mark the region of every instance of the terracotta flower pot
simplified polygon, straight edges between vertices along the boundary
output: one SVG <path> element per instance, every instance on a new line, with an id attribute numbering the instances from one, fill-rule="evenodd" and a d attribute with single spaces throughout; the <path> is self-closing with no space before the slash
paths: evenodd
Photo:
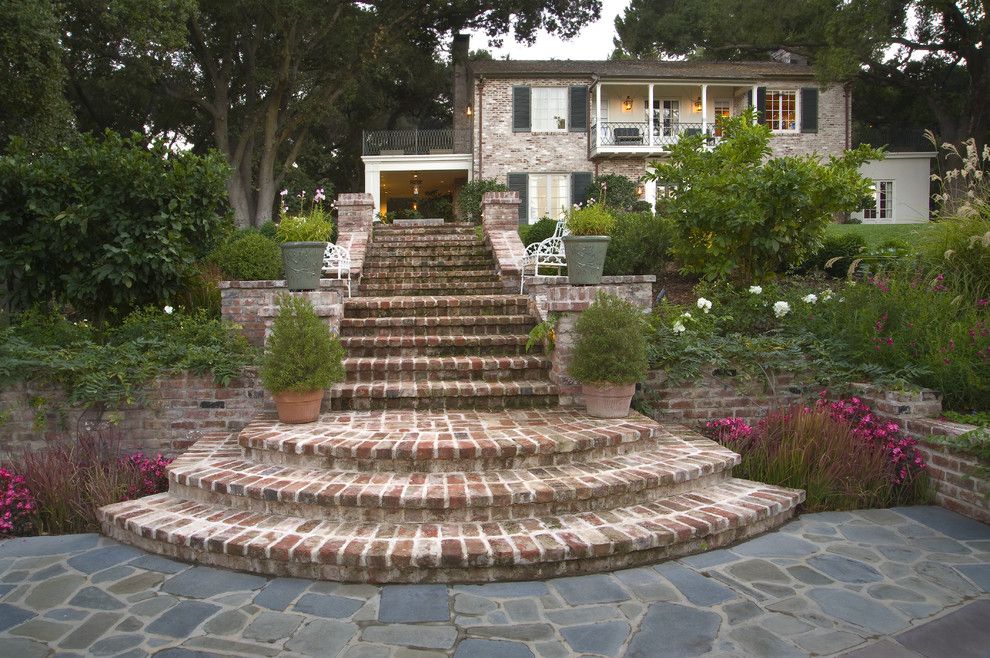
<path id="1" fill-rule="evenodd" d="M 296 424 L 302 423 L 315 422 L 319 417 L 321 405 L 325 392 L 322 388 L 316 391 L 300 392 L 286 391 L 272 394 L 276 403 L 277 413 L 280 422 Z"/>
<path id="2" fill-rule="evenodd" d="M 582 389 L 588 415 L 600 418 L 625 418 L 629 413 L 632 398 L 635 392 L 636 384 L 620 385 L 589 385 L 585 384 Z"/>

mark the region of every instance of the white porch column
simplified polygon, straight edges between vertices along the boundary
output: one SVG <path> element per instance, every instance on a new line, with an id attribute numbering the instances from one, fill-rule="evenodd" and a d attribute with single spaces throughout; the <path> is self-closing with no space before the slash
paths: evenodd
<path id="1" fill-rule="evenodd" d="M 654 123 L 654 83 L 649 83 L 648 88 L 648 121 L 647 132 L 649 136 L 648 146 L 653 146 L 654 140 L 654 133 L 653 129 Z"/>
<path id="2" fill-rule="evenodd" d="M 707 118 L 707 108 L 708 104 L 707 97 L 707 92 L 708 84 L 702 84 L 701 96 L 702 102 L 702 108 L 701 112 L 702 118 L 702 134 L 707 136 L 707 129 L 708 125 Z"/>
<path id="3" fill-rule="evenodd" d="M 602 84 L 600 80 L 596 84 L 595 94 L 596 110 L 595 131 L 596 131 L 594 143 L 597 148 L 601 146 L 600 142 L 603 134 L 603 128 L 601 124 L 601 104 L 602 100 L 601 95 L 601 88 Z"/>
<path id="4" fill-rule="evenodd" d="M 757 107 L 757 86 L 755 83 L 752 88 L 752 107 L 755 111 Z M 758 116 L 754 118 L 754 126 L 760 121 Z"/>
<path id="5" fill-rule="evenodd" d="M 379 212 L 381 207 L 381 171 L 380 166 L 376 163 L 365 163 L 365 187 L 364 191 L 371 194 L 373 198 L 375 213 Z"/>

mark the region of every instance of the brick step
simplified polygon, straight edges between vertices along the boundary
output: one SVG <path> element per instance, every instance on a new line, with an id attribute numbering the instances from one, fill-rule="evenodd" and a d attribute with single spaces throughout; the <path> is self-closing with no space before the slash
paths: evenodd
<path id="1" fill-rule="evenodd" d="M 406 245 L 398 246 L 369 244 L 367 253 L 367 257 L 374 259 L 379 258 L 443 258 L 464 256 L 478 258 L 483 257 L 492 258 L 490 251 L 485 247 L 477 245 L 439 246 L 432 242 L 419 246 L 412 246 Z"/>
<path id="2" fill-rule="evenodd" d="M 502 281 L 493 268 L 483 269 L 456 269 L 408 268 L 413 271 L 407 272 L 376 268 L 369 270 L 362 275 L 362 283 L 372 282 L 401 283 L 407 282 L 411 279 L 430 283 L 452 281 Z"/>
<path id="3" fill-rule="evenodd" d="M 525 334 L 488 334 L 484 335 L 454 336 L 345 336 L 340 339 L 350 357 L 481 356 L 495 355 L 510 356 L 527 354 L 525 347 L 529 336 Z M 528 354 L 538 355 L 544 350 L 537 344 Z"/>
<path id="4" fill-rule="evenodd" d="M 475 233 L 477 225 L 467 222 L 446 222 L 442 224 L 419 225 L 403 224 L 385 224 L 379 223 L 375 225 L 373 230 L 376 234 L 381 233 L 391 234 L 392 233 L 415 233 L 424 232 L 428 233 L 465 232 Z"/>
<path id="5" fill-rule="evenodd" d="M 425 316 L 458 316 L 529 315 L 529 297 L 522 295 L 503 295 L 459 296 L 444 295 L 428 296 L 357 297 L 344 300 L 344 319 Z"/>
<path id="6" fill-rule="evenodd" d="M 528 315 L 490 315 L 488 316 L 444 316 L 356 318 L 344 317 L 341 321 L 340 336 L 457 336 L 528 333 L 535 321 Z"/>
<path id="7" fill-rule="evenodd" d="M 410 234 L 388 234 L 384 235 L 378 234 L 374 236 L 371 244 L 377 247 L 405 246 L 410 247 L 435 246 L 443 247 L 448 246 L 452 247 L 471 246 L 483 247 L 484 242 L 474 234 L 441 233 L 432 235 Z"/>
<path id="8" fill-rule="evenodd" d="M 601 460 L 529 469 L 443 473 L 399 473 L 325 470 L 261 464 L 240 457 L 236 436 L 201 439 L 196 446 L 198 452 L 211 453 L 203 458 L 184 460 L 169 469 L 170 493 L 181 498 L 255 512 L 300 516 L 311 519 L 335 519 L 377 523 L 495 521 L 587 512 L 643 503 L 713 485 L 728 478 L 730 469 L 739 462 L 739 456 L 711 441 L 708 445 L 683 441 L 659 442 L 654 449 Z"/>
<path id="9" fill-rule="evenodd" d="M 693 443 L 709 447 L 708 439 L 683 427 L 664 427 L 633 411 L 624 419 L 596 419 L 569 408 L 488 412 L 473 410 L 443 412 L 423 411 L 371 411 L 323 414 L 318 422 L 304 426 L 281 424 L 272 414 L 256 416 L 237 436 L 246 458 L 259 463 L 297 466 L 302 468 L 386 472 L 471 472 L 557 466 L 578 462 L 592 462 L 641 450 L 655 449 L 657 445 Z"/>
<path id="10" fill-rule="evenodd" d="M 363 295 L 370 296 L 397 296 L 408 295 L 412 296 L 421 295 L 429 296 L 462 294 L 473 296 L 505 293 L 504 284 L 499 280 L 489 282 L 483 281 L 439 282 L 428 278 L 420 281 L 410 281 L 395 283 L 362 282 L 360 288 Z"/>
<path id="11" fill-rule="evenodd" d="M 399 258 L 366 258 L 365 263 L 365 276 L 370 273 L 378 271 L 411 272 L 419 272 L 425 269 L 430 270 L 455 270 L 460 269 L 475 270 L 482 269 L 493 270 L 494 263 L 490 256 L 476 257 L 469 257 L 455 256 L 447 258 L 417 258 L 413 257 Z"/>
<path id="12" fill-rule="evenodd" d="M 559 404 L 557 386 L 546 380 L 531 380 L 483 382 L 465 380 L 439 381 L 353 383 L 349 382 L 338 384 L 328 391 L 330 409 L 341 410 L 430 410 L 467 409 L 500 410 L 510 408 L 540 408 Z"/>
<path id="13" fill-rule="evenodd" d="M 464 380 L 485 382 L 542 379 L 548 379 L 551 365 L 550 358 L 533 355 L 529 356 L 505 356 L 389 357 L 385 358 L 369 357 L 349 357 L 343 360 L 348 382 L 386 382 L 390 383 L 403 382 Z"/>
<path id="14" fill-rule="evenodd" d="M 113 538 L 168 557 L 269 575 L 367 582 L 481 582 L 545 578 L 629 567 L 719 547 L 768 530 L 789 518 L 803 498 L 803 492 L 734 479 L 709 487 L 655 501 L 598 512 L 587 512 L 498 522 L 406 523 L 366 524 L 247 512 L 161 494 L 103 507 L 98 514 L 104 532 Z"/>

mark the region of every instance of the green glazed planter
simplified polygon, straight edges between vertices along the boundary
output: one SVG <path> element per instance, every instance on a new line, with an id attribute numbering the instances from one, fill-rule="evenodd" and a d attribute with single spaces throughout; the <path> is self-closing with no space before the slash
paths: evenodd
<path id="1" fill-rule="evenodd" d="M 600 284 L 610 237 L 606 236 L 563 236 L 564 250 L 567 263 L 568 278 L 570 285 L 589 285 Z"/>
<path id="2" fill-rule="evenodd" d="M 319 289 L 324 254 L 327 242 L 287 242 L 282 244 L 283 266 L 287 288 L 291 291 L 310 290 Z"/>

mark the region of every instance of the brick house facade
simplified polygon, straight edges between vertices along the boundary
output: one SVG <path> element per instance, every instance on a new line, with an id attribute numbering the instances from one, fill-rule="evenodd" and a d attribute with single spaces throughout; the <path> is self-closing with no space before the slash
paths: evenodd
<path id="1" fill-rule="evenodd" d="M 497 179 L 521 194 L 520 221 L 537 221 L 549 208 L 583 201 L 587 185 L 593 175 L 615 173 L 637 180 L 653 161 L 663 159 L 679 134 L 697 132 L 716 140 L 715 113 L 737 115 L 756 101 L 758 113 L 775 130 L 770 144 L 775 155 L 817 154 L 835 156 L 850 146 L 851 97 L 847 88 L 841 85 L 819 86 L 808 65 L 777 62 L 734 63 L 611 61 L 478 61 L 466 68 L 471 90 L 470 113 L 455 107 L 455 127 L 469 125 L 472 137 L 472 178 Z M 645 200 L 655 201 L 656 189 L 646 184 L 643 189 Z M 574 105 L 584 104 L 583 112 Z"/>

